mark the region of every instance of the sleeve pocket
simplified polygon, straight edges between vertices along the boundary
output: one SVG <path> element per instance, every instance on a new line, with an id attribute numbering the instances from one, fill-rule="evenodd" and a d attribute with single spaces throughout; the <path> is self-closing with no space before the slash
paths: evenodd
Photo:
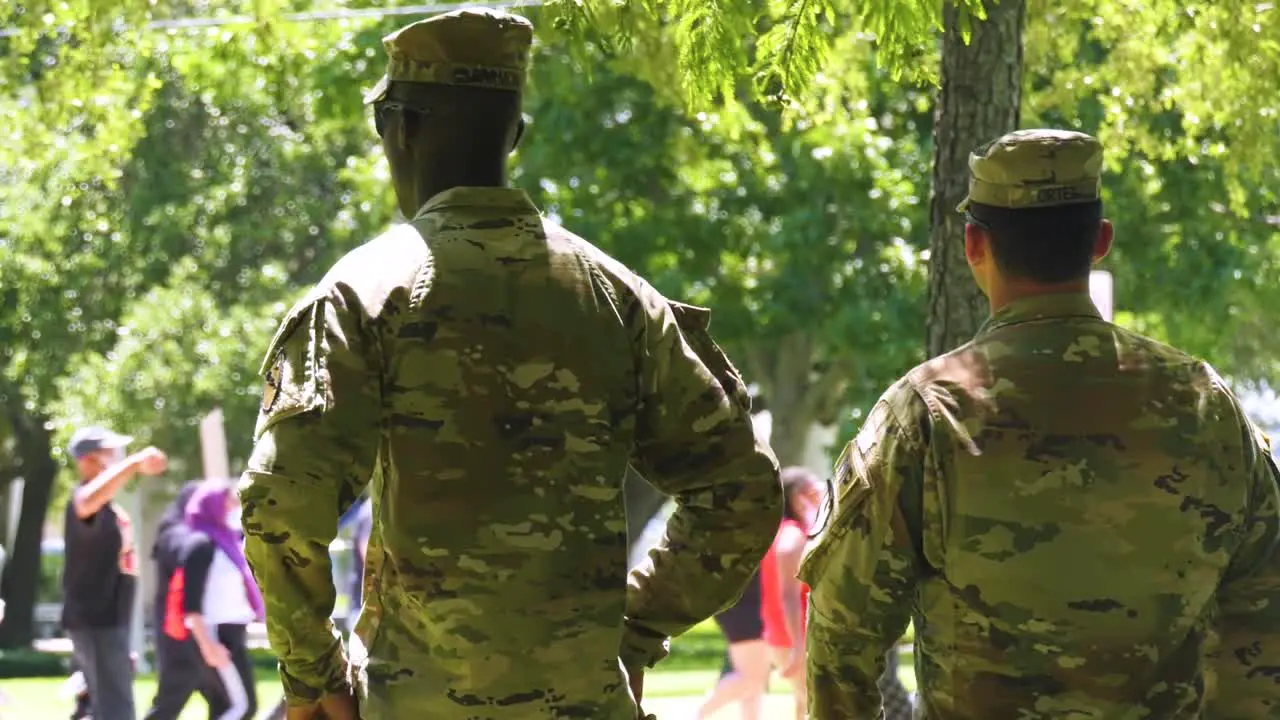
<path id="1" fill-rule="evenodd" d="M 824 507 L 815 525 L 818 534 L 810 542 L 802 558 L 797 574 L 800 580 L 811 586 L 821 577 L 838 549 L 842 546 L 850 532 L 867 521 L 858 517 L 873 496 L 871 485 L 854 465 L 857 454 L 855 444 L 851 442 L 837 461 L 834 471 L 834 481 L 828 486 L 828 496 L 824 500 Z"/>
<path id="2" fill-rule="evenodd" d="M 709 309 L 669 300 L 668 301 L 682 335 L 691 348 L 720 384 L 722 388 L 734 403 L 746 411 L 750 411 L 751 403 L 743 378 L 722 350 L 714 341 L 708 331 L 711 313 Z"/>
<path id="3" fill-rule="evenodd" d="M 281 420 L 315 410 L 325 410 L 329 405 L 329 392 L 326 362 L 324 325 L 325 305 L 323 300 L 313 299 L 296 307 L 287 315 L 272 341 L 260 370 L 264 380 L 262 400 L 254 434 L 256 440 Z"/>

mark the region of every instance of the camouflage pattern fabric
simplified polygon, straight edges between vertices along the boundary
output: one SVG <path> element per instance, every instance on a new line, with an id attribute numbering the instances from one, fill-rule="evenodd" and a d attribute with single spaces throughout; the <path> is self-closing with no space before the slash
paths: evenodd
<path id="1" fill-rule="evenodd" d="M 969 193 L 956 209 L 962 212 L 974 203 L 1010 209 L 1024 209 L 1067 205 L 1096 201 L 1101 198 L 1101 176 L 1103 164 L 1103 148 L 1097 139 L 1084 133 L 1054 129 L 1027 129 L 1009 133 L 971 153 L 969 159 Z"/>
<path id="2" fill-rule="evenodd" d="M 502 11 L 483 8 L 465 8 L 434 16 L 411 24 L 383 37 L 383 45 L 388 57 L 388 66 L 385 74 L 365 96 L 365 103 L 370 104 L 383 100 L 392 81 L 477 87 L 520 92 L 525 84 L 533 36 L 533 25 L 525 18 Z"/>
<path id="3" fill-rule="evenodd" d="M 916 368 L 886 392 L 837 463 L 834 500 L 801 566 L 800 577 L 811 586 L 808 644 L 809 717 L 820 720 L 880 717 L 883 656 L 914 620 L 920 711 L 927 718 L 1259 718 L 1280 716 L 1280 563 L 1277 559 L 1279 473 L 1259 433 L 1218 374 L 1204 362 L 1102 320 L 1087 295 L 1067 294 L 1017 301 L 996 313 L 970 344 Z"/>
<path id="4" fill-rule="evenodd" d="M 591 244 L 544 221 L 523 192 L 509 188 L 454 188 L 432 198 L 413 219 L 349 254 L 285 317 L 264 365 L 266 384 L 253 455 L 241 485 L 246 552 L 266 599 L 268 631 L 292 706 L 357 685 L 364 720 L 585 718 L 635 720 L 638 711 L 627 684 L 628 671 L 651 666 L 666 654 L 667 641 L 734 601 L 772 541 L 784 503 L 776 459 L 753 431 L 744 383 L 707 333 L 709 311 L 673 302 Z M 329 615 L 335 598 L 327 549 L 340 517 L 370 481 L 374 524 L 368 547 L 364 605 L 348 662 Z M 677 504 L 663 540 L 628 578 L 622 478 L 629 462 Z"/>

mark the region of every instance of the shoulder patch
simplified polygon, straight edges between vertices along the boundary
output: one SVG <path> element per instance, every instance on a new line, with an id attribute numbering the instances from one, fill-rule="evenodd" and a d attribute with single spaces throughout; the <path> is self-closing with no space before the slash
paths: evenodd
<path id="1" fill-rule="evenodd" d="M 726 394 L 737 406 L 749 412 L 751 407 L 751 400 L 742 376 L 723 351 L 715 342 L 708 330 L 712 313 L 709 309 L 668 300 L 666 301 L 686 342 L 719 383 Z"/>
<path id="2" fill-rule="evenodd" d="M 684 329 L 706 330 L 709 328 L 711 311 L 707 308 L 692 305 L 671 300 L 667 301 L 677 319 L 677 323 Z"/>
<path id="3" fill-rule="evenodd" d="M 868 456 L 878 443 L 884 425 L 889 413 L 888 403 L 883 399 L 878 401 L 866 418 L 862 427 L 854 440 L 858 452 L 863 456 Z"/>
<path id="4" fill-rule="evenodd" d="M 254 435 L 256 440 L 270 427 L 284 419 L 315 410 L 324 410 L 329 404 L 328 370 L 323 327 L 325 301 L 317 300 L 307 305 L 296 308 L 285 318 L 268 351 L 261 372 L 263 379 L 263 392 L 258 420 Z"/>
<path id="5" fill-rule="evenodd" d="M 260 409 L 261 413 L 270 413 L 274 406 L 282 386 L 282 377 L 285 371 L 285 361 L 283 349 L 276 352 L 273 360 L 269 360 L 269 364 L 264 375 L 264 384 L 262 400 Z"/>
<path id="6" fill-rule="evenodd" d="M 853 444 L 848 442 L 844 447 L 835 464 L 833 469 L 832 482 L 837 488 L 842 486 L 846 482 L 851 471 L 850 460 L 850 451 Z"/>

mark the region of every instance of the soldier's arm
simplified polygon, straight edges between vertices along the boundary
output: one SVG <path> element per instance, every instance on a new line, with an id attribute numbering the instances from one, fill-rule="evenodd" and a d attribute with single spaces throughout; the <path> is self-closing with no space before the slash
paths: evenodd
<path id="1" fill-rule="evenodd" d="M 381 407 L 378 348 L 357 307 L 352 307 L 338 290 L 306 300 L 286 318 L 270 348 L 266 365 L 266 381 L 255 446 L 240 486 L 246 555 L 264 597 L 269 642 L 280 660 L 280 673 L 289 705 L 308 705 L 328 694 L 350 693 L 346 659 L 338 632 L 330 620 L 335 598 L 328 547 L 337 535 L 338 521 L 369 481 L 376 463 L 381 428 Z"/>
<path id="2" fill-rule="evenodd" d="M 1211 698 L 1211 717 L 1227 720 L 1280 716 L 1280 552 L 1276 543 L 1280 535 L 1280 471 L 1270 453 L 1265 436 L 1244 419 L 1247 429 L 1245 467 L 1250 479 L 1250 510 L 1245 522 L 1243 543 L 1233 557 L 1219 591 L 1220 618 L 1219 625 L 1221 645 L 1216 664 L 1217 688 Z"/>
<path id="3" fill-rule="evenodd" d="M 880 717 L 882 698 L 876 681 L 885 673 L 885 655 L 900 639 L 908 625 L 916 581 L 921 565 L 922 495 L 928 448 L 923 428 L 927 426 L 927 410 L 921 398 L 904 382 L 893 386 L 873 409 L 859 433 L 846 447 L 836 465 L 831 497 L 800 567 L 800 578 L 810 586 L 806 652 L 809 716 L 815 720 L 843 720 Z"/>
<path id="4" fill-rule="evenodd" d="M 783 500 L 777 463 L 767 444 L 757 440 L 749 414 L 750 403 L 740 377 L 706 333 L 710 311 L 667 302 L 654 291 L 642 295 L 643 327 L 637 340 L 648 357 L 642 368 L 635 462 L 637 469 L 659 490 L 674 497 L 676 505 L 663 540 L 629 577 L 622 659 L 629 668 L 648 667 L 666 655 L 669 638 L 681 634 L 736 600 L 772 541 L 781 519 Z"/>

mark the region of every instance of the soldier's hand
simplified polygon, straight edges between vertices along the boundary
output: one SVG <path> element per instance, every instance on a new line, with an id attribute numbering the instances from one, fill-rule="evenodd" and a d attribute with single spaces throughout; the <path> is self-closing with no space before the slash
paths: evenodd
<path id="1" fill-rule="evenodd" d="M 640 708 L 643 695 L 643 690 L 644 672 L 643 668 L 629 668 L 628 671 L 630 688 L 637 707 L 637 714 L 638 720 L 645 720 L 646 717 Z"/>

